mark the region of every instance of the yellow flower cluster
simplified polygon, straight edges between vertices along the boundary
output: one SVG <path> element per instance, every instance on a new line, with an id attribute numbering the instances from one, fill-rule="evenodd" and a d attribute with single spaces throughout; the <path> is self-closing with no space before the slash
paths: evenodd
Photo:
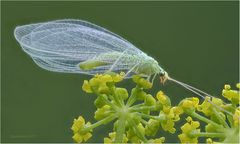
<path id="1" fill-rule="evenodd" d="M 172 106 L 170 98 L 160 90 L 155 97 L 145 91 L 146 89 L 150 89 L 152 87 L 152 83 L 138 75 L 131 77 L 136 84 L 136 87 L 132 89 L 131 93 L 128 93 L 127 89 L 116 86 L 116 83 L 122 81 L 125 75 L 124 73 L 117 74 L 113 73 L 109 73 L 107 74 L 98 74 L 88 81 L 84 81 L 82 88 L 86 93 L 93 93 L 98 96 L 94 102 L 94 103 L 97 108 L 94 117 L 97 121 L 96 123 L 85 123 L 84 118 L 80 116 L 74 120 L 72 127 L 74 142 L 85 142 L 92 136 L 91 131 L 98 126 L 112 122 L 114 123 L 114 132 L 109 133 L 108 137 L 104 138 L 104 143 L 126 143 L 130 142 L 135 143 L 157 143 L 161 144 L 165 141 L 164 137 L 153 139 L 152 137 L 156 136 L 161 125 L 163 130 L 172 133 L 176 133 L 175 122 L 180 120 L 180 115 L 184 113 L 188 115 L 187 122 L 181 127 L 182 133 L 178 135 L 178 137 L 182 143 L 198 143 L 198 137 L 207 137 L 207 143 L 214 143 L 211 138 L 222 140 L 224 142 L 234 142 L 238 140 L 232 138 L 239 134 L 240 116 L 240 107 L 237 108 L 239 101 L 239 91 L 231 90 L 230 84 L 225 86 L 221 94 L 231 102 L 231 104 L 225 104 L 220 98 L 206 97 L 202 103 L 199 103 L 199 99 L 195 97 L 183 99 L 178 106 Z M 205 130 L 206 131 L 200 132 L 200 122 L 192 120 L 192 117 L 206 123 Z M 238 88 L 240 88 L 240 84 L 236 84 Z"/>
<path id="2" fill-rule="evenodd" d="M 214 98 L 213 96 L 212 101 L 211 98 L 207 96 L 201 105 L 198 105 L 197 110 L 204 113 L 206 116 L 209 116 L 213 114 L 213 112 L 212 108 L 214 108 L 218 111 L 221 109 L 217 108 L 216 109 L 216 105 L 218 107 L 224 107 L 223 102 L 221 99 L 217 98 Z M 211 103 L 209 102 L 211 101 Z"/>
<path id="3" fill-rule="evenodd" d="M 225 85 L 223 91 L 222 90 L 222 95 L 234 104 L 240 104 L 240 95 L 239 91 L 235 90 L 231 90 L 231 86 L 229 85 Z M 239 83 L 235 86 L 238 88 L 240 88 L 240 83 Z"/>
<path id="4" fill-rule="evenodd" d="M 195 97 L 191 97 L 193 98 L 187 98 L 180 102 L 179 106 L 186 112 L 191 112 L 196 111 L 194 110 L 198 107 L 199 101 L 199 99 Z"/>
<path id="5" fill-rule="evenodd" d="M 160 114 L 165 115 L 165 120 L 161 122 L 161 125 L 164 130 L 169 132 L 171 133 L 173 133 L 177 130 L 174 127 L 176 121 L 180 120 L 180 119 L 179 115 L 183 113 L 182 109 L 180 108 L 182 107 L 171 107 L 171 102 L 168 96 L 167 96 L 161 91 L 159 91 L 156 96 L 159 102 L 163 107 L 161 112 L 160 113 Z"/>
<path id="6" fill-rule="evenodd" d="M 182 111 L 180 107 L 163 107 L 163 109 L 160 113 L 160 114 L 164 114 L 166 118 L 166 120 L 162 121 L 161 124 L 162 128 L 166 131 L 167 131 L 171 133 L 175 133 L 176 129 L 174 127 L 176 121 L 180 120 L 180 119 L 179 115 L 182 114 Z"/>
<path id="7" fill-rule="evenodd" d="M 122 81 L 124 77 L 125 73 L 116 74 L 114 72 L 112 75 L 104 74 L 98 74 L 94 76 L 95 77 L 90 80 L 89 81 L 85 80 L 84 81 L 82 88 L 85 92 L 90 93 L 96 92 L 103 93 L 108 93 L 109 91 L 109 85 L 111 85 L 111 83 L 116 83 Z"/>
<path id="8" fill-rule="evenodd" d="M 152 87 L 152 83 L 147 80 L 143 78 L 138 75 L 135 75 L 132 77 L 134 82 L 139 86 L 145 89 L 150 89 Z"/>
<path id="9" fill-rule="evenodd" d="M 165 141 L 165 137 L 159 137 L 161 138 L 151 139 L 149 140 L 148 143 L 161 144 Z"/>
<path id="10" fill-rule="evenodd" d="M 104 138 L 104 143 L 105 143 L 109 144 L 114 143 L 116 136 L 116 132 L 112 132 L 110 133 L 109 134 L 109 139 L 108 137 Z M 128 139 L 124 133 L 123 139 L 123 143 L 127 143 L 128 141 Z"/>
<path id="11" fill-rule="evenodd" d="M 86 127 L 90 126 L 92 124 L 88 122 L 89 123 L 85 124 L 85 121 L 83 117 L 81 116 L 79 116 L 78 119 L 74 119 L 73 126 L 72 124 L 71 130 L 72 130 L 74 134 L 72 138 L 73 138 L 74 141 L 80 143 L 84 141 L 86 141 L 93 136 L 92 135 L 90 132 L 82 132 L 82 130 Z"/>
<path id="12" fill-rule="evenodd" d="M 198 143 L 198 137 L 196 136 L 191 136 L 191 133 L 196 132 L 196 133 L 200 132 L 200 129 L 196 129 L 200 126 L 200 123 L 197 121 L 193 121 L 191 117 L 187 117 L 187 123 L 186 123 L 181 127 L 182 133 L 183 134 L 178 135 L 179 138 L 182 143 Z"/>

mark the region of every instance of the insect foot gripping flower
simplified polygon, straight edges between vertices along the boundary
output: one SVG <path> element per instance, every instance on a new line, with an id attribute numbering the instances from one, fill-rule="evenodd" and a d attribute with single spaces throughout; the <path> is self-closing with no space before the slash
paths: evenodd
<path id="1" fill-rule="evenodd" d="M 109 133 L 107 137 L 104 138 L 104 143 L 163 143 L 166 139 L 163 137 L 158 137 L 154 139 L 158 132 L 159 132 L 160 126 L 166 131 L 171 133 L 175 133 L 174 123 L 180 119 L 179 116 L 182 112 L 182 109 L 179 107 L 172 107 L 171 102 L 168 96 L 161 91 L 159 91 L 155 97 L 145 91 L 146 90 L 152 88 L 152 83 L 136 74 L 132 79 L 136 85 L 129 93 L 125 88 L 117 87 L 116 84 L 122 81 L 124 77 L 124 73 L 117 74 L 115 73 L 109 73 L 107 74 L 98 74 L 88 81 L 86 79 L 83 84 L 82 89 L 87 93 L 93 94 L 97 96 L 94 103 L 97 108 L 94 117 L 97 122 L 91 124 L 89 123 L 85 124 L 85 120 L 81 116 L 77 119 L 75 119 L 72 128 L 74 134 L 73 138 L 75 142 L 86 142 L 91 136 L 90 132 L 97 127 L 102 125 L 109 124 L 113 124 L 113 132 Z"/>
<path id="2" fill-rule="evenodd" d="M 218 98 L 210 97 L 206 97 L 204 101 L 200 105 L 198 100 L 195 98 L 188 98 L 181 101 L 179 105 L 183 110 L 187 114 L 194 118 L 206 123 L 205 131 L 200 132 L 200 130 L 195 130 L 197 125 L 193 128 L 193 121 L 188 118 L 188 123 L 181 127 L 183 134 L 179 135 L 179 139 L 184 143 L 198 142 L 198 137 L 206 137 L 206 142 L 209 143 L 221 142 L 224 143 L 239 143 L 239 128 L 240 124 L 239 123 L 240 119 L 239 96 L 239 91 L 235 90 L 231 90 L 230 85 L 225 85 L 222 94 L 228 101 L 227 103 L 222 100 Z M 240 84 L 237 84 L 237 88 L 239 88 Z"/>

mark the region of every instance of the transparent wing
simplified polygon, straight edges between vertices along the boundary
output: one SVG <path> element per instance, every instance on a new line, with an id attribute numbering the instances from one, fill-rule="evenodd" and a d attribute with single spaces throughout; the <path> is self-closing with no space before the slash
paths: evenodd
<path id="1" fill-rule="evenodd" d="M 119 36 L 103 28 L 93 24 L 85 21 L 79 20 L 65 19 L 67 20 L 59 20 L 43 23 L 32 24 L 28 25 L 20 26 L 16 28 L 14 34 L 17 40 L 20 44 L 25 52 L 30 55 L 36 64 L 45 69 L 58 72 L 78 73 L 93 74 L 98 73 L 102 73 L 111 68 L 117 58 L 118 57 L 113 58 L 109 60 L 103 58 L 103 61 L 108 61 L 108 65 L 100 66 L 93 70 L 86 71 L 79 68 L 78 64 L 84 61 L 96 58 L 100 55 L 106 53 L 110 53 L 114 52 L 121 53 L 126 52 L 131 55 L 142 55 L 143 53 L 133 45 L 126 40 Z M 127 70 L 135 64 L 135 62 L 125 63 L 118 62 L 112 70 L 114 71 Z"/>

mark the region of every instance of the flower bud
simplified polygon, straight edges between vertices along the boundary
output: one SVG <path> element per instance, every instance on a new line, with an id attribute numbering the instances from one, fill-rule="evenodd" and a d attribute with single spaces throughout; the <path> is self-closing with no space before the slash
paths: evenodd
<path id="1" fill-rule="evenodd" d="M 128 98 L 128 93 L 126 89 L 124 88 L 116 88 L 116 94 L 117 96 L 122 97 L 123 101 L 124 100 Z"/>
<path id="2" fill-rule="evenodd" d="M 144 89 L 150 89 L 152 87 L 152 83 L 151 83 L 147 80 L 143 78 L 138 75 L 135 75 L 132 77 L 134 82 L 139 86 Z"/>
<path id="3" fill-rule="evenodd" d="M 167 96 L 161 91 L 159 91 L 156 96 L 158 100 L 160 103 L 161 104 L 165 106 L 171 106 L 171 102 L 168 96 Z"/>
<path id="4" fill-rule="evenodd" d="M 145 127 L 145 132 L 147 136 L 155 136 L 159 128 L 160 124 L 161 123 L 157 120 L 151 119 L 147 122 L 147 125 Z"/>
<path id="5" fill-rule="evenodd" d="M 108 116 L 110 112 L 111 107 L 109 105 L 105 105 L 102 107 L 97 109 L 97 111 L 95 113 L 94 117 L 96 120 L 100 120 Z"/>
<path id="6" fill-rule="evenodd" d="M 102 98 L 100 97 L 96 97 L 98 98 L 94 101 L 94 105 L 98 108 L 100 108 L 104 106 L 105 104 L 106 106 L 106 104 Z M 108 97 L 105 95 L 101 95 L 106 98 Z"/>
<path id="7" fill-rule="evenodd" d="M 145 105 L 150 106 L 155 106 L 156 105 L 156 101 L 154 97 L 152 95 L 148 94 L 147 95 L 145 99 L 145 103 L 144 101 Z"/>
<path id="8" fill-rule="evenodd" d="M 86 80 L 84 80 L 84 82 L 82 86 L 82 89 L 87 93 L 92 93 L 91 87 L 88 81 Z"/>

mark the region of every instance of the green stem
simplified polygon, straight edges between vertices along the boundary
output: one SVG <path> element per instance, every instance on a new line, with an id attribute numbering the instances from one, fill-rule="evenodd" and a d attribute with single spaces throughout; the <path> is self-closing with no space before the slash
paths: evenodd
<path id="1" fill-rule="evenodd" d="M 132 111 L 137 111 L 138 112 L 146 110 L 155 110 L 156 108 L 156 106 L 143 106 L 141 107 L 135 107 L 137 108 L 133 107 L 130 107 L 129 110 Z"/>
<path id="2" fill-rule="evenodd" d="M 166 119 L 165 115 L 153 116 L 141 113 L 137 113 L 139 116 L 144 117 L 149 119 L 153 119 L 161 121 L 167 120 Z"/>
<path id="3" fill-rule="evenodd" d="M 220 112 L 217 112 L 215 108 L 212 108 L 213 111 L 216 117 L 217 117 L 221 124 L 223 124 L 224 127 L 229 128 L 229 126 L 225 120 L 221 117 Z"/>
<path id="4" fill-rule="evenodd" d="M 216 123 L 211 120 L 204 117 L 200 115 L 194 111 L 195 112 L 187 113 L 190 115 L 193 117 L 194 117 L 198 119 L 207 123 L 209 123 L 216 127 L 221 131 L 225 131 L 224 130 L 223 126 L 220 125 Z"/>
<path id="5" fill-rule="evenodd" d="M 123 141 L 123 139 L 125 131 L 125 118 L 124 117 L 120 117 L 118 121 L 116 135 L 115 143 L 122 143 Z"/>
<path id="6" fill-rule="evenodd" d="M 139 120 L 145 125 L 149 124 L 148 123 L 146 120 L 143 119 Z"/>
<path id="7" fill-rule="evenodd" d="M 120 102 L 121 106 L 124 106 L 125 105 L 124 100 L 122 96 L 117 96 Z M 115 96 L 116 94 L 116 92 L 114 91 Z"/>
<path id="8" fill-rule="evenodd" d="M 131 125 L 134 130 L 135 134 L 145 143 L 147 143 L 147 139 L 146 138 L 140 131 L 136 124 L 132 119 L 128 119 L 128 123 Z"/>
<path id="9" fill-rule="evenodd" d="M 120 99 L 116 94 L 115 91 L 115 87 L 110 87 L 110 88 L 113 98 L 117 105 L 122 106 L 123 104 Z"/>
<path id="10" fill-rule="evenodd" d="M 138 86 L 138 84 L 136 87 L 132 89 L 131 94 L 126 104 L 126 106 L 130 106 L 129 107 L 136 101 L 137 95 L 137 94 L 140 89 Z"/>
<path id="11" fill-rule="evenodd" d="M 225 136 L 225 134 L 223 133 L 215 133 L 201 132 L 193 132 L 189 134 L 190 136 L 197 137 L 213 137 L 224 138 Z"/>
<path id="12" fill-rule="evenodd" d="M 99 96 L 106 104 L 110 106 L 115 110 L 117 110 L 117 107 L 113 104 L 106 98 L 102 95 L 99 95 Z"/>
<path id="13" fill-rule="evenodd" d="M 87 132 L 103 124 L 109 123 L 110 122 L 116 118 L 118 117 L 114 114 L 111 115 L 95 123 L 90 125 L 90 126 L 85 127 L 80 131 L 84 133 L 85 132 Z"/>
<path id="14" fill-rule="evenodd" d="M 137 104 L 131 107 L 131 108 L 135 108 L 140 107 L 146 105 L 143 103 L 139 104 Z"/>

